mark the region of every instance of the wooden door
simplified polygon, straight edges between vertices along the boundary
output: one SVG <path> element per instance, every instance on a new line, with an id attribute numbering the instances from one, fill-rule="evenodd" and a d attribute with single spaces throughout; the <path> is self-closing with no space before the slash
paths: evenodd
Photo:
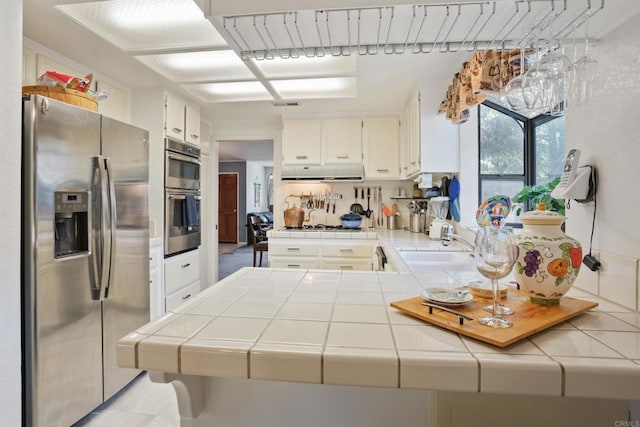
<path id="1" fill-rule="evenodd" d="M 219 242 L 224 243 L 237 243 L 238 239 L 238 219 L 237 215 L 238 209 L 238 177 L 237 173 L 219 173 L 218 207 L 219 227 Z"/>

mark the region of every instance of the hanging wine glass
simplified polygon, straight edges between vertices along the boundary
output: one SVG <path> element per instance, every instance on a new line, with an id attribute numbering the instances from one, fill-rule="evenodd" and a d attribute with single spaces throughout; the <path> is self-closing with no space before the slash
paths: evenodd
<path id="1" fill-rule="evenodd" d="M 585 35 L 584 56 L 579 59 L 574 65 L 575 81 L 575 98 L 577 104 L 583 104 L 589 101 L 591 97 L 592 85 L 598 66 L 598 61 L 594 58 L 590 56 L 589 51 L 588 26 L 589 20 L 589 13 L 587 13 L 584 24 L 585 28 Z"/>
<path id="2" fill-rule="evenodd" d="M 535 51 L 535 62 L 533 66 L 528 69 L 523 78 L 521 90 L 523 99 L 527 110 L 536 115 L 544 112 L 548 95 L 548 72 L 544 67 L 540 67 L 542 52 L 541 48 L 538 46 Z"/>
<path id="3" fill-rule="evenodd" d="M 504 90 L 506 99 L 512 110 L 518 112 L 526 109 L 526 105 L 523 96 L 522 90 L 524 78 L 525 58 L 525 53 L 524 49 L 521 49 L 520 54 L 520 59 L 519 74 L 508 82 Z"/>
<path id="4" fill-rule="evenodd" d="M 546 76 L 548 89 L 547 96 L 544 109 L 546 113 L 556 116 L 561 116 L 564 112 L 564 108 L 567 97 L 567 90 L 566 81 L 567 73 L 571 66 L 571 62 L 565 54 L 562 45 L 556 47 L 552 47 L 550 51 L 544 56 L 540 62 L 539 70 L 543 70 Z"/>
<path id="5" fill-rule="evenodd" d="M 506 276 L 510 273 L 517 258 L 518 252 L 518 248 L 514 241 L 511 229 L 507 228 L 501 230 L 497 230 L 489 228 L 481 228 L 476 232 L 475 247 L 475 259 L 476 267 L 481 274 L 491 280 L 493 295 L 493 310 L 490 316 L 479 318 L 480 324 L 495 328 L 507 328 L 513 326 L 511 322 L 503 317 L 502 313 L 498 309 L 498 301 L 500 294 L 498 286 L 498 279 Z"/>

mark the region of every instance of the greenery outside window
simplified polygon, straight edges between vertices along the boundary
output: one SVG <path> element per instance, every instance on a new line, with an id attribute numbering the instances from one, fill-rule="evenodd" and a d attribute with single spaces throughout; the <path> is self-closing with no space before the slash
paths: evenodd
<path id="1" fill-rule="evenodd" d="M 562 174 L 565 152 L 564 130 L 565 126 L 564 117 L 541 115 L 531 118 L 519 114 L 490 101 L 486 101 L 478 107 L 479 121 L 479 179 L 478 204 L 493 194 L 504 194 L 512 198 L 526 186 L 542 185 L 554 180 Z M 532 205 L 524 208 L 531 209 Z"/>

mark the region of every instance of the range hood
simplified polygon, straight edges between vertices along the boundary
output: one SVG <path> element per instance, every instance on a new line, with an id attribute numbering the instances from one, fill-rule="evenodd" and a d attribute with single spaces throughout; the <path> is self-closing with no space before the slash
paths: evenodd
<path id="1" fill-rule="evenodd" d="M 284 181 L 300 180 L 315 181 L 362 181 L 364 178 L 364 168 L 362 164 L 336 164 L 332 165 L 293 165 L 283 166 L 280 178 Z"/>

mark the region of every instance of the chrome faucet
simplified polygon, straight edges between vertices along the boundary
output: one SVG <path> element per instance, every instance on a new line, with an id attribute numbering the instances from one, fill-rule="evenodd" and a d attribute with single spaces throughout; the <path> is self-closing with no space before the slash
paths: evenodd
<path id="1" fill-rule="evenodd" d="M 441 241 L 443 246 L 448 246 L 452 240 L 457 240 L 461 242 L 471 249 L 472 252 L 475 251 L 475 246 L 471 243 L 462 237 L 454 233 L 454 228 L 451 224 L 447 224 L 442 226 L 441 231 Z"/>

